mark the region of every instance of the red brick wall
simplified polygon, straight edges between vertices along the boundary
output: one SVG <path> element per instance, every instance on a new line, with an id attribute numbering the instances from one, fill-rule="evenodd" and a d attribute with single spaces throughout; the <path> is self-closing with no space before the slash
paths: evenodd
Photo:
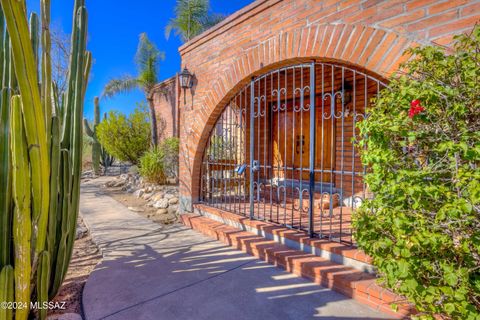
<path id="1" fill-rule="evenodd" d="M 187 93 L 187 103 L 180 106 L 180 137 L 181 141 L 180 162 L 181 191 L 183 208 L 188 210 L 198 198 L 200 185 L 199 181 L 203 150 L 211 130 L 228 100 L 253 77 L 280 66 L 302 61 L 334 61 L 352 66 L 380 77 L 389 77 L 407 57 L 401 54 L 409 47 L 434 43 L 448 47 L 451 43 L 453 35 L 471 30 L 475 23 L 480 20 L 480 0 L 474 0 L 382 0 L 258 0 L 231 16 L 223 22 L 190 41 L 181 47 L 182 64 L 195 74 L 197 82 L 191 94 Z"/>
<path id="2" fill-rule="evenodd" d="M 176 84 L 177 80 L 176 76 L 164 81 L 156 86 L 152 96 L 157 118 L 157 127 L 159 142 L 160 142 L 166 138 L 178 136 L 178 111 L 177 104 L 178 96 Z"/>

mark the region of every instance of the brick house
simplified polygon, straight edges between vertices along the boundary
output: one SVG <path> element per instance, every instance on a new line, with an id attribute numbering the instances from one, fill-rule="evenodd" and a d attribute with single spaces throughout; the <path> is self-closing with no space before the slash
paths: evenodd
<path id="1" fill-rule="evenodd" d="M 480 0 L 470 0 L 257 0 L 179 48 L 183 64 L 195 75 L 194 86 L 183 95 L 183 90 L 177 90 L 176 108 L 156 95 L 155 102 L 163 116 L 166 109 L 170 120 L 178 119 L 171 132 L 180 136 L 180 178 L 181 210 L 186 213 L 195 211 L 213 219 L 288 243 L 293 239 L 297 247 L 325 255 L 331 260 L 362 270 L 371 270 L 368 257 L 354 248 L 355 241 L 352 235 L 351 214 L 364 199 L 371 196 L 362 178 L 366 169 L 360 164 L 359 151 L 353 143 L 359 135 L 355 124 L 365 118 L 365 110 L 378 92 L 387 86 L 389 78 L 408 57 L 402 54 L 409 47 L 432 44 L 450 47 L 454 35 L 471 30 L 480 20 Z M 285 228 L 282 234 L 267 230 L 280 230 L 262 225 L 258 221 Z M 235 241 L 228 235 L 210 229 L 204 232 Z M 315 238 L 326 238 L 329 244 L 312 244 Z M 360 293 L 341 287 L 340 291 L 351 296 Z M 367 300 L 379 300 L 370 293 Z"/>
<path id="2" fill-rule="evenodd" d="M 470 31 L 480 19 L 480 2 L 476 0 L 449 1 L 421 0 L 327 0 L 323 1 L 303 0 L 257 0 L 179 48 L 183 65 L 195 74 L 196 84 L 186 95 L 186 103 L 179 99 L 179 129 L 182 150 L 180 167 L 182 202 L 184 210 L 192 212 L 193 204 L 205 199 L 211 185 L 201 182 L 207 166 L 213 166 L 214 175 L 227 171 L 247 163 L 246 178 L 247 199 L 250 188 L 250 160 L 258 160 L 260 168 L 254 176 L 264 188 L 259 198 L 265 198 L 275 186 L 271 180 L 309 180 L 309 170 L 313 168 L 315 183 L 324 182 L 337 188 L 340 183 L 354 185 L 348 193 L 345 187 L 341 197 L 348 198 L 360 192 L 361 178 L 344 172 L 361 173 L 350 139 L 354 136 L 353 121 L 360 121 L 361 115 L 370 98 L 385 85 L 387 78 L 408 58 L 401 53 L 411 46 L 433 44 L 450 46 L 454 34 Z M 222 159 L 232 162 L 214 166 L 206 157 L 215 139 L 234 139 L 235 154 L 243 159 Z M 309 126 L 310 118 L 310 99 L 315 99 L 317 117 L 315 125 Z M 230 125 L 243 130 L 228 137 L 219 133 Z M 310 138 L 316 136 L 315 155 L 310 169 Z M 250 105 L 261 111 L 257 121 L 250 121 Z M 255 156 L 250 158 L 250 142 L 254 145 Z M 294 191 L 284 185 L 282 193 L 288 194 Z M 324 128 L 310 132 L 310 127 Z M 289 158 L 293 144 L 294 158 Z M 287 143 L 279 143 L 287 135 Z M 342 168 L 344 173 L 342 178 L 338 173 Z M 249 131 L 254 130 L 252 140 Z M 299 174 L 298 168 L 306 169 Z M 309 90 L 314 84 L 316 90 Z M 301 145 L 303 149 L 294 151 Z M 343 160 L 343 168 L 338 164 Z"/>

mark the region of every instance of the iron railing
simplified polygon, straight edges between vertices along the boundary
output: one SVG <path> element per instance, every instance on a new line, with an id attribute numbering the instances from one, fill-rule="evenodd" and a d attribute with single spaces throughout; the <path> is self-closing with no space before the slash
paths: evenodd
<path id="1" fill-rule="evenodd" d="M 288 227 L 307 231 L 311 235 L 354 245 L 351 221 L 352 212 L 367 198 L 371 196 L 363 180 L 366 169 L 361 163 L 358 148 L 355 143 L 358 137 L 357 123 L 366 117 L 365 111 L 374 96 L 387 85 L 378 79 L 350 67 L 328 63 L 312 63 L 289 66 L 275 70 L 254 79 L 229 101 L 212 131 L 204 155 L 201 184 L 201 201 L 211 206 L 252 218 L 277 223 Z"/>

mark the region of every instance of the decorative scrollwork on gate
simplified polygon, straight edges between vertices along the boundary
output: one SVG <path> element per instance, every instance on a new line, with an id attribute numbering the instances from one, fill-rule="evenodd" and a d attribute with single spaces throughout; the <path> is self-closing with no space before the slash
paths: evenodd
<path id="1" fill-rule="evenodd" d="M 226 106 L 213 129 L 205 149 L 201 178 L 201 200 L 209 205 L 256 219 L 264 220 L 307 231 L 312 235 L 346 243 L 353 244 L 351 217 L 353 211 L 357 209 L 368 195 L 368 189 L 363 180 L 366 169 L 360 161 L 360 151 L 356 145 L 359 135 L 357 125 L 367 117 L 366 112 L 372 99 L 386 85 L 378 79 L 348 66 L 318 62 L 293 65 L 274 70 L 254 79 L 236 94 Z"/>

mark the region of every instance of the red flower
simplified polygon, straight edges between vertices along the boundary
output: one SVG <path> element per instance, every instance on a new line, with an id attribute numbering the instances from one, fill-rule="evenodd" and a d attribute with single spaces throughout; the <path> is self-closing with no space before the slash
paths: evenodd
<path id="1" fill-rule="evenodd" d="M 425 111 L 425 108 L 420 105 L 420 100 L 416 99 L 411 102 L 411 106 L 408 115 L 412 120 L 414 116 L 421 113 L 421 112 Z"/>

